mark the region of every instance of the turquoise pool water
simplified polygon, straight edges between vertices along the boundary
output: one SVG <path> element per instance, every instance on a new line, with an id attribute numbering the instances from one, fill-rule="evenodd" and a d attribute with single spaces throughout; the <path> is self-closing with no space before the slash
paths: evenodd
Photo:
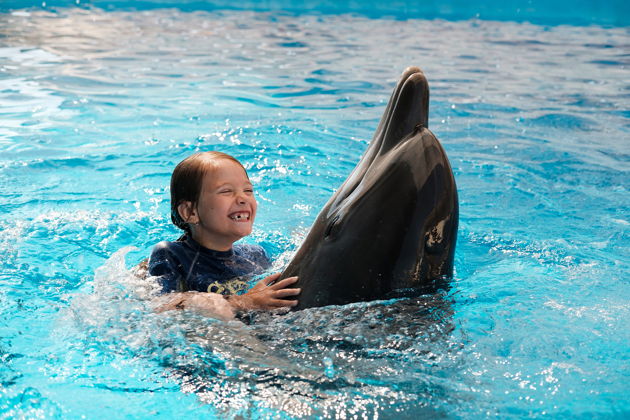
<path id="1" fill-rule="evenodd" d="M 617 1 L 599 7 L 588 3 L 533 2 L 519 12 L 510 0 L 479 9 L 456 2 L 381 9 L 376 2 L 321 4 L 319 13 L 290 2 L 240 3 L 255 10 L 227 10 L 224 4 L 160 2 L 127 3 L 112 1 L 35 3 L 15 0 L 0 6 L 0 418 L 223 418 L 316 417 L 357 418 L 481 418 L 485 417 L 626 418 L 630 412 L 630 288 L 629 279 L 630 28 L 627 5 Z M 258 190 L 259 212 L 255 233 L 247 241 L 260 243 L 274 256 L 277 271 L 289 260 L 322 205 L 355 165 L 370 139 L 399 74 L 409 64 L 423 67 L 432 88 L 430 127 L 448 152 L 458 183 L 461 213 L 455 276 L 448 291 L 407 300 L 365 303 L 308 310 L 283 316 L 258 315 L 250 325 L 212 320 L 190 314 L 154 314 L 150 309 L 151 284 L 136 280 L 127 270 L 144 257 L 157 241 L 178 236 L 168 216 L 168 179 L 175 164 L 194 151 L 216 149 L 233 154 L 247 165 Z"/>

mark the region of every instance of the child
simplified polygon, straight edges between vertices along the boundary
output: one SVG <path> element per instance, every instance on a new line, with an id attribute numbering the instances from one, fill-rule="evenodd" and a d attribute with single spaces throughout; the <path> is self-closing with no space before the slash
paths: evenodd
<path id="1" fill-rule="evenodd" d="M 273 283 L 279 278 L 279 273 L 266 277 L 245 294 L 237 295 L 237 291 L 244 289 L 246 285 L 242 277 L 262 272 L 271 265 L 262 247 L 255 245 L 232 245 L 237 241 L 251 233 L 257 207 L 252 185 L 244 168 L 234 157 L 220 152 L 203 152 L 192 155 L 178 164 L 171 177 L 171 219 L 175 225 L 186 232 L 175 242 L 161 242 L 154 247 L 149 262 L 149 274 L 158 278 L 164 293 L 168 293 L 167 302 L 157 310 L 161 311 L 178 308 L 193 308 L 230 318 L 239 310 L 258 309 L 270 309 L 295 306 L 298 300 L 284 300 L 283 298 L 300 294 L 300 289 L 286 288 L 297 281 L 296 276 Z"/>

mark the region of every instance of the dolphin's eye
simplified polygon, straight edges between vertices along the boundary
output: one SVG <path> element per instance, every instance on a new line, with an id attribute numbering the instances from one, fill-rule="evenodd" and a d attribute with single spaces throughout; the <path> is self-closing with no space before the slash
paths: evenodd
<path id="1" fill-rule="evenodd" d="M 333 230 L 340 218 L 340 216 L 338 215 L 331 220 L 325 231 L 324 236 L 325 239 L 329 237 L 330 237 L 333 232 Z"/>

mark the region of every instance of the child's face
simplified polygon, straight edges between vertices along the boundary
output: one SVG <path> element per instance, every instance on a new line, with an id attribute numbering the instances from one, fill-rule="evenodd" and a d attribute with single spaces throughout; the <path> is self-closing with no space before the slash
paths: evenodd
<path id="1" fill-rule="evenodd" d="M 215 168 L 207 173 L 204 178 L 200 198 L 196 210 L 199 223 L 193 227 L 193 238 L 202 245 L 215 250 L 228 250 L 234 242 L 250 234 L 252 230 L 257 208 L 257 203 L 254 196 L 253 187 L 242 167 L 236 163 L 229 160 L 221 159 L 216 164 Z"/>

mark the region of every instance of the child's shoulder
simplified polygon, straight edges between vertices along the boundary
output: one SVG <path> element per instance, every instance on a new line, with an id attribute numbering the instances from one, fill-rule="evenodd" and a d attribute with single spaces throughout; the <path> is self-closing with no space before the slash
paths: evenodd
<path id="1" fill-rule="evenodd" d="M 179 253 L 185 250 L 186 246 L 186 242 L 181 238 L 174 241 L 162 241 L 153 246 L 152 255 L 161 255 L 168 254 Z"/>
<path id="2" fill-rule="evenodd" d="M 238 244 L 233 247 L 235 254 L 239 256 L 255 262 L 262 265 L 269 265 L 270 260 L 266 252 L 262 246 L 255 244 Z"/>
<path id="3" fill-rule="evenodd" d="M 165 241 L 167 240 L 157 243 L 153 248 L 153 252 L 162 252 L 174 249 L 175 248 L 180 248 L 181 246 L 181 242 L 173 241 Z"/>
<path id="4" fill-rule="evenodd" d="M 235 244 L 233 248 L 235 253 L 242 255 L 267 255 L 263 247 L 257 244 Z"/>

